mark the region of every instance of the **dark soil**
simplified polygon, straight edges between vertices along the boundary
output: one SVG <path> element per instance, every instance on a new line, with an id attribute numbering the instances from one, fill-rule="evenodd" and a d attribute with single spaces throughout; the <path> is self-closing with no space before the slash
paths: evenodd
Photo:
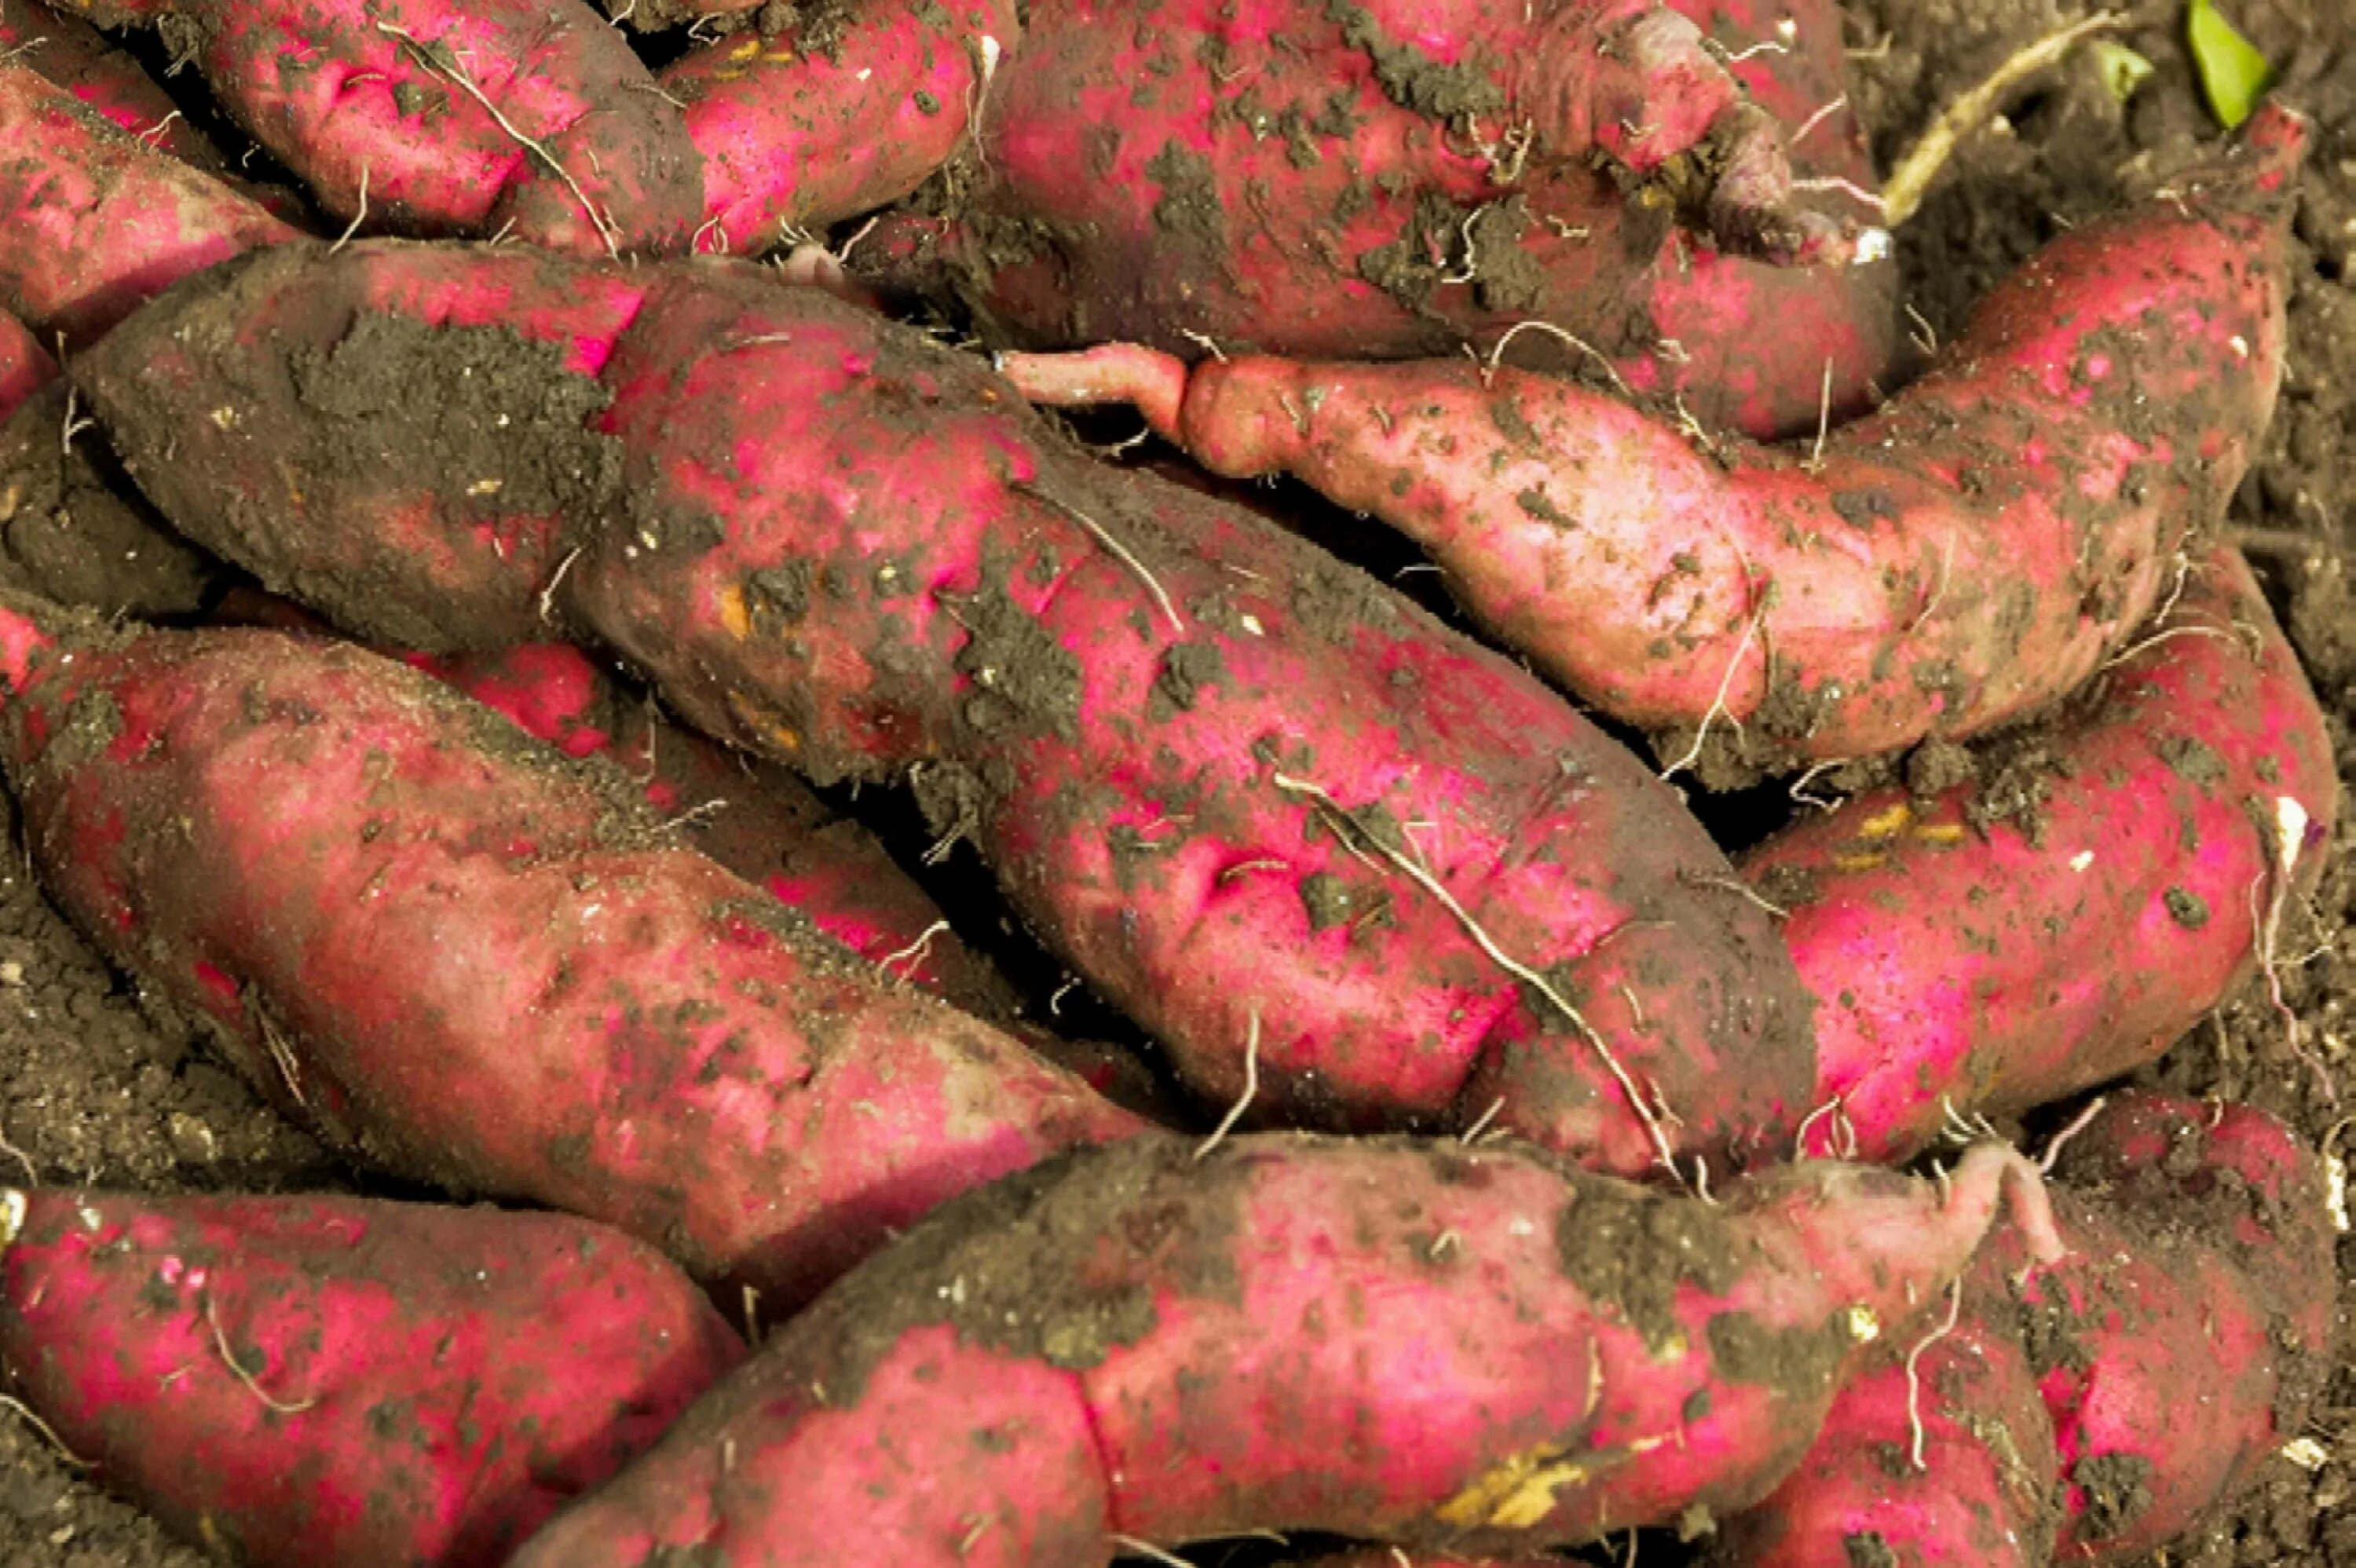
<path id="1" fill-rule="evenodd" d="M 167 1190 L 350 1187 L 359 1179 L 283 1123 L 185 1037 L 159 1028 L 44 902 L 24 869 L 12 812 L 0 806 L 0 1178 Z M 2280 68 L 2290 96 L 2320 123 L 2297 227 L 2303 258 L 2292 306 L 2292 354 L 2281 412 L 2232 519 L 2275 592 L 2333 721 L 2343 778 L 2356 784 L 2356 604 L 2347 560 L 2356 507 L 2356 7 L 2339 0 L 2227 0 L 2226 8 Z M 1968 141 L 1901 241 L 1912 303 L 1928 331 L 1951 336 L 1980 293 L 2045 240 L 2158 179 L 2215 133 L 2179 47 L 2182 0 L 2149 0 L 2119 37 L 2158 69 L 2126 106 L 2115 101 L 2084 54 L 2021 90 L 2003 123 Z M 2181 1042 L 2151 1076 L 2179 1090 L 2246 1099 L 2288 1116 L 2318 1140 L 2336 1134 L 2356 1104 L 2356 867 L 2344 827 L 2297 965 L 2282 971 L 2283 992 L 2308 1052 L 2296 1054 L 2285 1018 L 2255 985 Z M 2073 0 L 1849 0 L 1856 97 L 1886 165 L 1931 114 L 2020 44 L 2092 9 Z M 2275 1460 L 2237 1514 L 2155 1560 L 2176 1565 L 2356 1563 L 2356 1363 L 2343 1363 L 2313 1416 L 2314 1468 Z M 28 1425 L 0 1412 L 0 1564 L 24 1568 L 192 1568 L 203 1559 L 89 1484 Z M 1207 1565 L 1269 1561 L 1263 1546 L 1199 1554 Z M 1644 1541 L 1643 1562 L 1676 1563 L 1678 1550 L 1667 1536 Z M 2342 1281 L 2356 1278 L 2356 1238 L 2342 1243 Z"/>

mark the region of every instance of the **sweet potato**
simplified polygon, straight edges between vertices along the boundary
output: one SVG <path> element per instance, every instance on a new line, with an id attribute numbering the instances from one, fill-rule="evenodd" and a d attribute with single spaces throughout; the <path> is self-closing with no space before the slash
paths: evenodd
<path id="1" fill-rule="evenodd" d="M 2137 1068 L 2157 1056 L 2278 950 L 2323 861 L 2340 798 L 2331 744 L 2313 693 L 2245 563 L 2228 547 L 2197 558 L 2159 628 L 2046 733 L 2012 742 L 2009 761 L 1924 800 L 1888 786 L 1797 823 L 1743 859 L 1745 879 L 1789 912 L 1783 934 L 1816 1005 L 1819 1083 L 1811 1147 L 1877 1160 L 1907 1157 L 1936 1137 L 1949 1108 L 2014 1115 Z"/>
<path id="2" fill-rule="evenodd" d="M 659 1243 L 701 1275 L 739 1277 L 790 1305 L 943 1198 L 1078 1141 L 1125 1135 L 1140 1125 L 999 1032 L 918 993 L 894 987 L 744 881 L 659 830 L 616 774 L 576 769 L 423 674 L 356 649 L 262 631 L 155 634 L 117 646 L 75 639 L 61 648 L 36 616 L 12 606 L 2 616 L 12 699 L 0 721 L 0 760 L 17 789 L 44 885 L 102 948 L 198 1023 L 283 1107 L 342 1148 L 442 1187 L 522 1197 L 603 1220 Z"/>
<path id="3" fill-rule="evenodd" d="M 501 645 L 543 634 L 542 605 L 623 653 L 698 728 L 825 779 L 912 777 L 945 840 L 971 837 L 993 860 L 1015 905 L 1098 991 L 1161 1036 L 1197 1088 L 1224 1104 L 1256 1079 L 1258 1112 L 1350 1125 L 1483 1114 L 1620 1170 L 1783 1147 L 1814 1077 L 1805 1022 L 1773 929 L 1665 786 L 1535 680 L 1258 517 L 1084 458 L 975 358 L 748 266 L 691 261 L 624 273 L 509 251 L 466 252 L 384 243 L 262 254 L 217 271 L 76 360 L 76 373 L 143 486 L 190 534 L 358 633 L 397 646 Z"/>
<path id="4" fill-rule="evenodd" d="M 45 341 L 60 333 L 75 345 L 95 338 L 168 284 L 245 250 L 294 238 L 296 230 L 218 181 L 131 136 L 26 65 L 0 59 L 0 305 L 39 331 Z"/>
<path id="5" fill-rule="evenodd" d="M 773 37 L 741 32 L 691 51 L 661 72 L 662 90 L 685 103 L 685 125 L 702 160 L 706 219 L 696 240 L 705 249 L 751 253 L 906 196 L 949 158 L 968 136 L 973 113 L 989 94 L 994 74 L 1023 35 L 1013 0 L 959 0 L 918 5 L 872 1 L 816 15 L 794 32 Z"/>
<path id="6" fill-rule="evenodd" d="M 1518 353 L 1569 363 L 1561 331 L 1624 358 L 1648 384 L 1688 392 L 1705 418 L 1736 418 L 1770 434 L 1815 417 L 1828 359 L 1841 407 L 1855 407 L 1892 349 L 1891 270 L 1757 266 L 1736 258 L 1847 260 L 1854 229 L 1795 204 L 1781 135 L 1684 16 L 1642 0 L 1452 0 L 1448 5 L 1206 0 L 1163 5 L 1141 27 L 1100 0 L 1043 0 L 1027 10 L 1023 39 L 983 96 L 972 166 L 947 186 L 947 214 L 891 219 L 861 246 L 853 262 L 886 286 L 958 295 L 996 336 L 1037 347 L 1133 338 L 1186 357 L 1221 349 L 1378 358 L 1486 349 L 1521 322 L 1548 323 L 1554 334 L 1518 334 Z M 1803 115 L 1840 94 L 1840 19 L 1826 0 L 1804 0 L 1808 80 L 1831 83 Z M 1852 145 L 1826 141 L 1844 176 L 1870 180 Z M 1804 314 L 1819 327 L 1804 335 L 1770 332 L 1763 324 Z M 1674 233 L 1681 214 L 1702 234 Z"/>
<path id="7" fill-rule="evenodd" d="M 0 1369 L 70 1450 L 191 1540 L 252 1568 L 431 1564 L 440 1568 L 495 1568 L 564 1501 L 598 1485 L 650 1445 L 702 1392 L 744 1360 L 744 1346 L 696 1285 L 652 1250 L 603 1226 L 571 1218 L 333 1198 L 159 1197 L 90 1191 L 0 1191 Z"/>
<path id="8" fill-rule="evenodd" d="M 55 379 L 58 368 L 28 330 L 13 316 L 0 311 L 0 422 L 4 422 L 34 393 Z"/>
<path id="9" fill-rule="evenodd" d="M 66 90 L 123 131 L 165 153 L 220 176 L 228 167 L 218 148 L 179 112 L 167 93 L 127 54 L 115 47 L 84 21 L 30 0 L 0 0 L 0 51 Z"/>
<path id="10" fill-rule="evenodd" d="M 2040 1264 L 1998 1238 L 1976 1261 L 1955 1302 L 1960 1324 L 1944 1337 L 1890 1346 L 1890 1361 L 1845 1388 L 1812 1453 L 1764 1505 L 1729 1522 L 1708 1561 L 1720 1568 L 1846 1568 L 1863 1561 L 1895 1568 L 2139 1559 L 2231 1501 L 2264 1459 L 2296 1432 L 2329 1368 L 2336 1291 L 2332 1236 L 2315 1162 L 2281 1125 L 2260 1112 L 2136 1093 L 2105 1106 L 2064 1147 L 2052 1203 L 2068 1257 Z"/>
<path id="11" fill-rule="evenodd" d="M 701 210 L 701 166 L 678 111 L 621 37 L 578 0 L 470 0 L 461 6 L 418 0 L 293 0 L 239 5 L 230 0 L 66 0 L 71 8 L 104 25 L 166 25 L 238 123 L 308 184 L 320 206 L 340 220 L 367 216 L 380 228 L 425 234 L 509 232 L 537 244 L 597 254 L 674 251 L 685 246 Z"/>
<path id="12" fill-rule="evenodd" d="M 1292 473 L 1340 504 L 1376 515 L 1427 546 L 1468 611 L 1578 694 L 1633 724 L 1672 731 L 1662 750 L 1675 758 L 1721 713 L 1718 737 L 1752 764 L 1843 758 L 1983 731 L 2073 691 L 2154 608 L 2180 541 L 2220 517 L 2273 411 L 2284 351 L 2285 233 L 2306 124 L 2272 108 L 2252 123 L 2241 164 L 2186 177 L 2118 219 L 2064 236 L 1997 292 L 1929 377 L 1815 448 L 1771 449 L 1688 435 L 1601 391 L 1462 360 L 1379 366 L 1243 357 L 1195 367 L 1133 346 L 1044 359 L 1009 355 L 1006 368 L 1029 394 L 1054 402 L 1134 400 L 1154 426 L 1223 475 Z"/>
<path id="13" fill-rule="evenodd" d="M 1334 1531 L 1459 1552 L 1524 1552 L 1756 1499 L 1804 1450 L 1862 1340 L 1900 1334 L 1971 1257 L 2008 1187 L 2032 1223 L 2043 1211 L 2033 1168 L 1993 1144 L 1967 1157 L 1948 1192 L 1886 1172 L 1815 1163 L 1743 1181 L 1719 1208 L 1567 1170 L 1533 1154 L 1274 1136 L 1232 1140 L 1207 1153 L 1158 1136 L 1071 1158 L 960 1200 L 842 1283 L 691 1411 L 657 1449 L 528 1545 L 515 1568 L 596 1568 L 697 1552 L 711 1565 L 892 1563 L 898 1568 L 1102 1568 L 1119 1536 L 1160 1543 L 1264 1529 Z"/>

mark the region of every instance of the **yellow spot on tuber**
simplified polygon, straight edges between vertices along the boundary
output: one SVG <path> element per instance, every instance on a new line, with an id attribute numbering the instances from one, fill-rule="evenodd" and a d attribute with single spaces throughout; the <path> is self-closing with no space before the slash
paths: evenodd
<path id="1" fill-rule="evenodd" d="M 739 641 L 749 640 L 751 634 L 751 618 L 741 586 L 732 584 L 722 592 L 718 606 L 722 624 L 730 635 Z"/>
<path id="2" fill-rule="evenodd" d="M 1907 803 L 1901 801 L 1868 818 L 1860 827 L 1859 837 L 1865 839 L 1885 839 L 1897 836 L 1910 826 L 1913 818 L 1912 808 Z"/>
<path id="3" fill-rule="evenodd" d="M 1556 1506 L 1556 1494 L 1564 1487 L 1582 1485 L 1591 1477 L 1588 1461 L 1566 1457 L 1560 1449 L 1547 1445 L 1513 1456 L 1489 1468 L 1437 1510 L 1440 1521 L 1459 1528 L 1532 1529 L 1545 1520 Z"/>

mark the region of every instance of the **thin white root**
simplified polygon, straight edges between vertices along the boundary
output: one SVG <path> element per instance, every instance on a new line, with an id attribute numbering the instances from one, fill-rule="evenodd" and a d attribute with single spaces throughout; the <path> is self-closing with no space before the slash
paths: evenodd
<path id="1" fill-rule="evenodd" d="M 1519 322 L 1507 329 L 1493 347 L 1483 368 L 1483 382 L 1500 368 L 1503 354 L 1515 337 L 1525 331 L 1535 331 L 1553 337 L 1583 353 L 1600 366 L 1621 395 L 1633 400 L 1635 396 L 1611 359 L 1583 339 L 1552 323 L 1533 319 Z"/>
<path id="2" fill-rule="evenodd" d="M 2060 61 L 2083 39 L 2118 27 L 2128 19 L 2125 13 L 2104 11 L 2033 41 L 2002 61 L 1987 79 L 1948 104 L 1899 161 L 1882 187 L 1887 225 L 1896 229 L 1918 211 L 1930 185 L 1964 138 L 1991 117 L 2004 95 L 2026 77 Z"/>
<path id="3" fill-rule="evenodd" d="M 878 967 L 888 979 L 905 979 L 908 976 L 893 974 L 894 965 L 905 964 L 910 973 L 926 959 L 934 939 L 951 929 L 947 920 L 937 920 L 923 931 L 914 942 L 879 960 Z"/>
<path id="4" fill-rule="evenodd" d="M 1240 1095 L 1208 1136 L 1194 1152 L 1193 1160 L 1199 1162 L 1214 1151 L 1241 1120 L 1256 1096 L 1258 1085 L 1257 1061 L 1261 1029 L 1260 1015 L 1256 1007 L 1250 1011 L 1245 1059 L 1245 1085 Z"/>
<path id="5" fill-rule="evenodd" d="M 1163 586 L 1145 564 L 1103 526 L 1061 499 L 1041 491 L 1028 491 L 1083 527 L 1098 543 L 1142 583 L 1178 635 L 1184 635 L 1186 626 Z"/>
<path id="6" fill-rule="evenodd" d="M 273 1413 L 283 1415 L 301 1414 L 316 1407 L 319 1401 L 315 1397 L 290 1403 L 276 1399 L 262 1387 L 254 1374 L 247 1370 L 232 1353 L 220 1323 L 214 1300 L 208 1295 L 205 1306 L 205 1317 L 220 1359 L 236 1378 L 259 1400 Z"/>
<path id="7" fill-rule="evenodd" d="M 358 210 L 347 228 L 330 248 L 329 255 L 338 253 L 347 247 L 369 217 L 369 189 L 371 165 L 364 161 L 359 182 Z"/>
<path id="8" fill-rule="evenodd" d="M 1910 1458 L 1912 1468 L 1919 1473 L 1926 1470 L 1926 1433 L 1920 1411 L 1921 1387 L 1918 1366 L 1922 1355 L 1954 1331 L 1959 1321 L 1964 1283 L 1960 1275 L 1951 1285 L 1949 1306 L 1944 1319 L 1928 1335 L 1911 1348 L 1905 1360 L 1904 1370 L 1907 1387 L 1907 1405 L 1911 1435 Z"/>
<path id="9" fill-rule="evenodd" d="M 2097 1117 L 2107 1104 L 2107 1096 L 2098 1096 L 2053 1136 L 2037 1160 L 2038 1168 L 2042 1174 L 2051 1175 L 2064 1147 Z"/>
<path id="10" fill-rule="evenodd" d="M 95 1463 L 80 1457 L 67 1445 L 58 1433 L 40 1416 L 28 1406 L 12 1396 L 0 1393 L 0 1408 L 13 1413 L 31 1427 L 48 1443 L 63 1463 L 73 1468 L 87 1470 L 97 1468 Z"/>
<path id="11" fill-rule="evenodd" d="M 1409 878 L 1450 914 L 1494 964 L 1545 998 L 1571 1024 L 1616 1081 L 1654 1146 L 1656 1162 L 1683 1187 L 1687 1181 L 1659 1116 L 1601 1035 L 1541 972 L 1506 954 L 1431 871 L 1399 849 L 1369 834 L 1322 785 L 1277 773 L 1270 776 L 1279 790 L 1309 797 L 1347 847 L 1360 841 Z"/>
<path id="12" fill-rule="evenodd" d="M 1665 782 L 1694 766 L 1700 759 L 1713 721 L 1722 714 L 1739 736 L 1744 729 L 1741 720 L 1734 717 L 1727 703 L 1731 685 L 1762 626 L 1767 611 L 1764 601 L 1749 619 L 1710 705 L 1705 712 L 1687 752 L 1667 766 L 1657 775 Z"/>

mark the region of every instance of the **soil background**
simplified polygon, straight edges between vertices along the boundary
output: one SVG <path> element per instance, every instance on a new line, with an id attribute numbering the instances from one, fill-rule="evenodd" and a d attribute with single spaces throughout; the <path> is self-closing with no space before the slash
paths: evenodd
<path id="1" fill-rule="evenodd" d="M 160 1028 L 45 903 L 24 861 L 11 805 L 0 801 L 0 1179 L 156 1190 L 339 1189 L 402 1193 L 328 1159 L 184 1038 Z M 2356 787 L 2356 589 L 2350 584 L 2348 528 L 2356 514 L 2356 0 L 2227 0 L 2225 9 L 2278 68 L 2285 94 L 2319 123 L 2299 212 L 2289 368 L 2279 415 L 2231 518 L 2286 618 L 2332 721 L 2343 780 Z M 2158 68 L 2126 104 L 2118 103 L 2084 51 L 2017 93 L 2003 122 L 1965 144 L 1923 210 L 1901 234 L 1909 299 L 1928 332 L 1951 336 L 1981 292 L 2049 238 L 2148 187 L 2216 135 L 2181 44 L 2183 0 L 2135 5 L 2117 37 Z M 2188 1036 L 2149 1076 L 2180 1091 L 2247 1099 L 2291 1118 L 2317 1140 L 2339 1139 L 2356 1106 L 2356 866 L 2344 826 L 2305 932 L 2286 939 L 2285 995 L 2303 1033 L 2304 1058 L 2264 990 L 2254 986 Z M 1932 114 L 2023 43 L 2087 13 L 2054 0 L 1849 0 L 1854 96 L 1885 168 Z M 2166 1564 L 2356 1564 L 2356 1367 L 2344 1360 L 2308 1432 L 2324 1457 L 2313 1469 L 2275 1459 L 2235 1514 L 2152 1560 Z M 194 1568 L 204 1560 L 135 1510 L 87 1483 L 23 1422 L 0 1413 L 0 1568 Z M 1198 1552 L 1202 1563 L 1234 1568 L 1269 1560 L 1266 1545 Z M 2356 1237 L 2342 1243 L 2343 1306 L 2355 1306 Z M 1645 1537 L 1641 1561 L 1674 1564 L 1677 1547 Z M 1054 969 L 1035 957 L 1016 966 L 1053 983 Z M 1622 1562 L 1623 1545 L 1590 1554 L 1597 1562 Z M 951 907 L 987 908 L 950 888 Z M 904 838 L 911 823 L 887 819 L 878 825 Z"/>

